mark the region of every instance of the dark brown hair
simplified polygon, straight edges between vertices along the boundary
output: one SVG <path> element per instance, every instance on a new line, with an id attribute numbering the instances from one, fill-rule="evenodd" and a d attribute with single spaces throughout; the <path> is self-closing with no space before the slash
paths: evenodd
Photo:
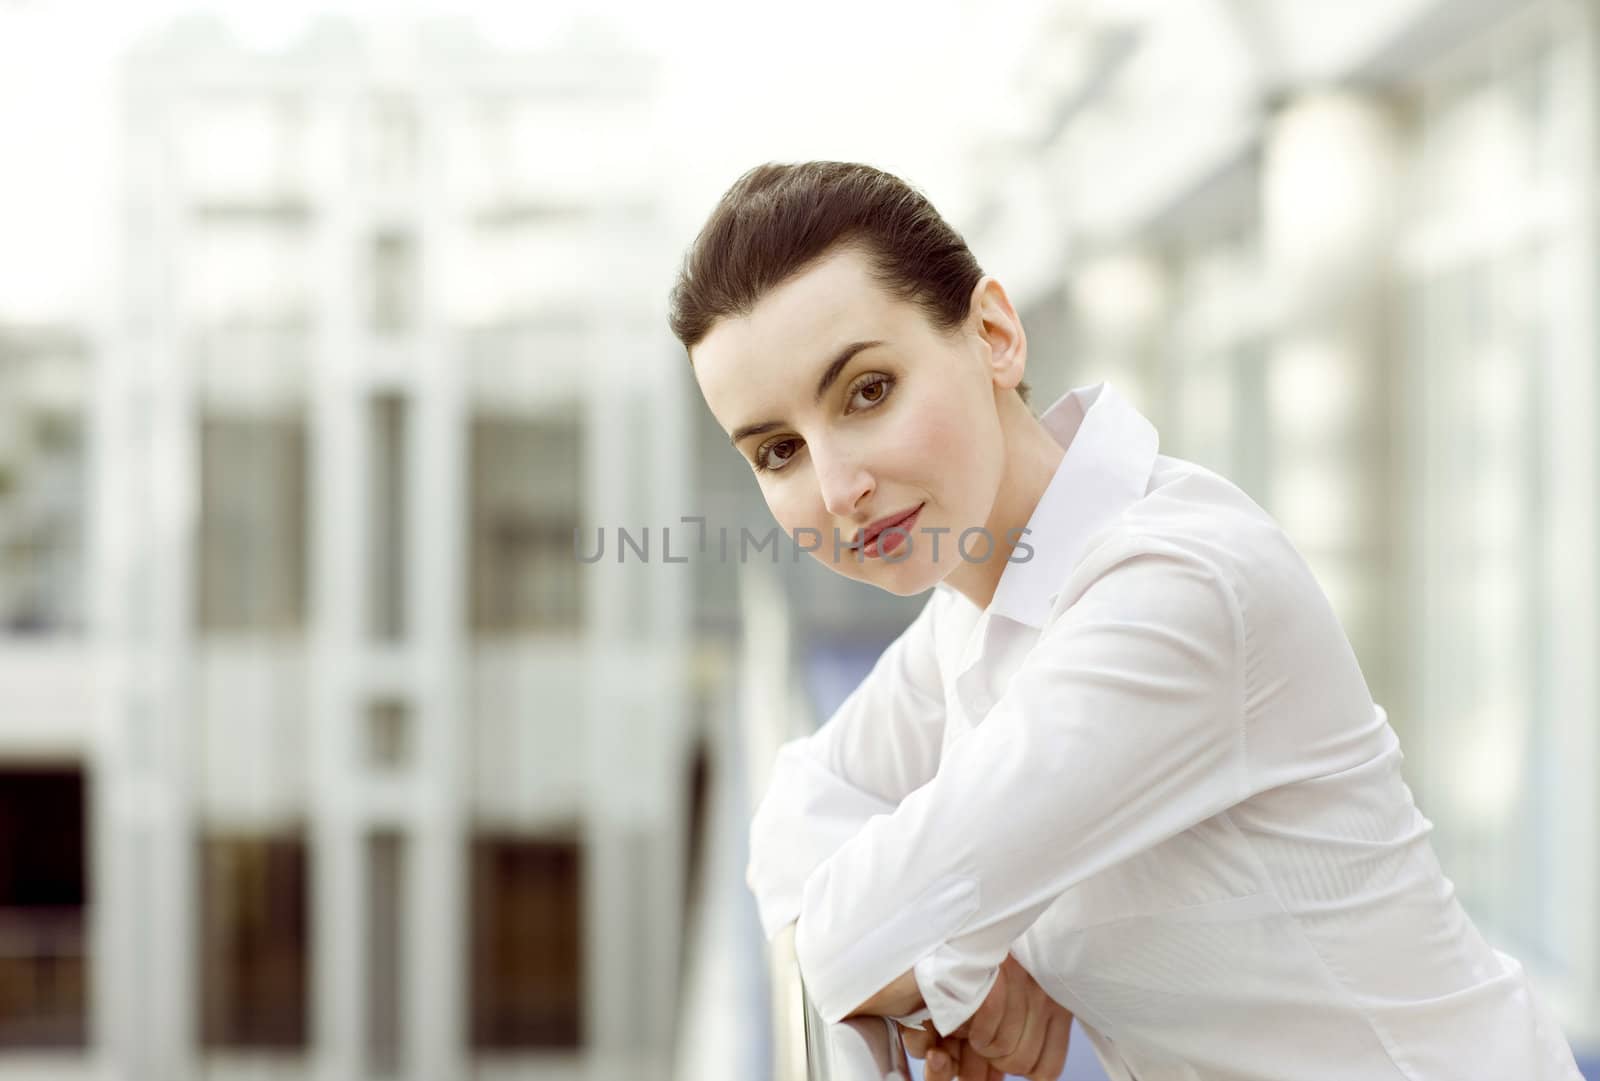
<path id="1" fill-rule="evenodd" d="M 720 318 L 748 315 L 763 296 L 843 245 L 856 245 L 865 253 L 874 279 L 890 295 L 920 308 L 935 329 L 947 333 L 960 325 L 969 314 L 971 294 L 984 273 L 965 242 L 922 194 L 899 178 L 864 164 L 829 161 L 760 165 L 743 174 L 721 198 L 686 255 L 668 304 L 671 330 L 688 351 L 701 342 Z M 1022 383 L 1017 390 L 1026 402 L 1028 388 Z"/>

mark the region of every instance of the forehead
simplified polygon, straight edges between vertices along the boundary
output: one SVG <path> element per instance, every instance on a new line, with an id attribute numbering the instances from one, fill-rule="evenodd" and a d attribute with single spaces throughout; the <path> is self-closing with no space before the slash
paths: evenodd
<path id="1" fill-rule="evenodd" d="M 764 403 L 789 403 L 801 396 L 808 405 L 820 371 L 844 344 L 872 338 L 899 343 L 916 334 L 923 319 L 921 311 L 890 296 L 872 279 L 865 256 L 850 248 L 830 256 L 767 293 L 748 315 L 720 319 L 692 353 L 695 373 L 710 409 L 727 431 L 740 424 L 767 419 L 746 414 Z"/>

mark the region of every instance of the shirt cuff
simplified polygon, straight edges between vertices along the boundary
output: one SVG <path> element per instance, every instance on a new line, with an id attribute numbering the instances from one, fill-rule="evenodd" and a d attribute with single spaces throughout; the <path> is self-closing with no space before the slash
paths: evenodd
<path id="1" fill-rule="evenodd" d="M 777 890 L 762 890 L 752 886 L 759 918 L 766 941 L 772 942 L 779 932 L 797 920 L 800 912 L 800 899 L 794 893 Z"/>
<path id="2" fill-rule="evenodd" d="M 958 951 L 946 944 L 937 948 L 922 958 L 912 969 L 929 1015 L 941 1037 L 949 1035 L 972 1017 L 994 986 L 999 974 L 998 967 L 983 970 L 975 967 Z"/>
<path id="3" fill-rule="evenodd" d="M 921 1029 L 925 1021 L 931 1020 L 931 1011 L 925 1006 L 912 1014 L 891 1017 L 890 1019 L 909 1029 Z"/>

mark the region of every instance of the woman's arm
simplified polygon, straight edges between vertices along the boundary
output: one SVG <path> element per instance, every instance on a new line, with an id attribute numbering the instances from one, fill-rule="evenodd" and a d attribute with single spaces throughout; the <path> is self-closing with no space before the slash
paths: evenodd
<path id="1" fill-rule="evenodd" d="M 906 1017 L 926 1008 L 913 970 L 908 970 L 851 1012 L 848 1016 L 874 1015 L 892 1018 Z"/>
<path id="2" fill-rule="evenodd" d="M 757 900 L 763 927 L 768 939 L 797 918 L 805 883 L 815 869 L 875 816 L 891 814 L 906 795 L 926 783 L 937 771 L 944 726 L 944 703 L 935 642 L 935 619 L 952 598 L 936 591 L 917 617 L 884 652 L 868 675 L 826 723 L 810 736 L 789 742 L 780 749 L 770 783 L 752 821 L 746 880 Z"/>
<path id="3" fill-rule="evenodd" d="M 1042 636 L 987 717 L 949 746 L 937 774 L 888 815 L 873 818 L 806 881 L 796 933 L 796 952 L 808 987 L 824 1019 L 836 1020 L 888 988 L 911 967 L 936 1026 L 947 1035 L 968 1019 L 989 992 L 1011 944 L 1065 889 L 1226 809 L 1245 796 L 1241 619 L 1231 589 L 1207 563 L 1176 548 L 1125 551 Z"/>

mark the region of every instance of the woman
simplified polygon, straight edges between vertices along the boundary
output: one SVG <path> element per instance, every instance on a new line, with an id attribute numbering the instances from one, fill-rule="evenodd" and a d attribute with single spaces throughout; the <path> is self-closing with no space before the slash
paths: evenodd
<path id="1" fill-rule="evenodd" d="M 834 571 L 904 596 L 933 590 L 925 607 L 836 714 L 814 735 L 784 746 L 752 827 L 749 877 L 768 936 L 793 922 L 802 977 L 826 1020 L 870 1012 L 900 1019 L 932 1077 L 1057 1076 L 1074 1014 L 1113 1079 L 1578 1080 L 1573 1056 L 1515 960 L 1489 947 L 1456 901 L 1399 770 L 1401 749 L 1313 575 L 1269 516 L 1220 476 L 1158 453 L 1156 430 L 1109 385 L 1074 390 L 1037 418 L 1025 402 L 1026 335 L 1008 296 L 925 199 L 896 178 L 862 165 L 820 162 L 752 169 L 725 194 L 690 250 L 672 297 L 672 320 L 711 412 L 752 468 L 776 521 Z"/>

